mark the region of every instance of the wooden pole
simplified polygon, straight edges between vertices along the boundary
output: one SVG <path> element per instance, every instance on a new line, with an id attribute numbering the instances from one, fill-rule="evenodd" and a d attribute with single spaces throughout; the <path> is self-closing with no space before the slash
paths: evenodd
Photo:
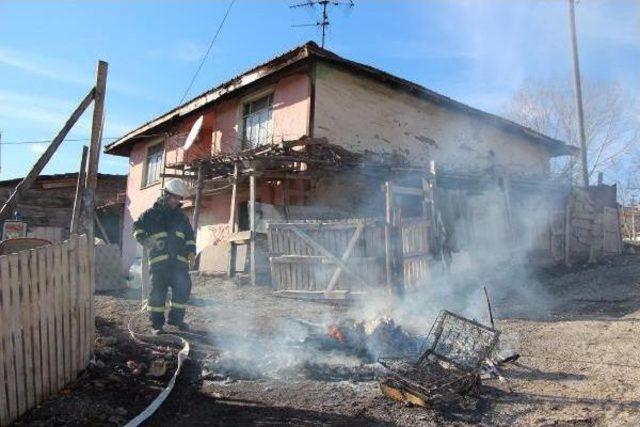
<path id="1" fill-rule="evenodd" d="M 78 234 L 78 230 L 80 219 L 83 193 L 86 174 L 86 167 L 88 151 L 88 147 L 83 145 L 80 167 L 76 184 L 76 188 L 73 207 L 70 229 L 70 235 Z"/>
<path id="2" fill-rule="evenodd" d="M 193 224 L 194 236 L 197 236 L 197 232 L 198 228 L 200 212 L 201 208 L 201 201 L 203 184 L 204 176 L 203 164 L 200 164 L 198 168 L 196 185 L 196 189 L 194 207 L 193 218 L 192 220 Z"/>
<path id="3" fill-rule="evenodd" d="M 98 61 L 93 114 L 92 120 L 91 139 L 88 155 L 88 160 L 83 199 L 83 217 L 82 219 L 84 231 L 87 234 L 90 265 L 90 287 L 89 292 L 90 300 L 89 313 L 91 324 L 90 354 L 93 354 L 95 331 L 95 303 L 94 299 L 95 285 L 95 268 L 96 264 L 94 234 L 95 193 L 97 184 L 98 165 L 104 119 L 104 104 L 108 64 L 103 61 Z"/>
<path id="4" fill-rule="evenodd" d="M 13 192 L 4 204 L 0 210 L 0 221 L 10 216 L 14 208 L 21 193 L 30 188 L 33 183 L 44 168 L 71 129 L 92 101 L 94 96 L 95 89 L 91 89 L 71 115 L 62 128 L 51 142 L 44 153 L 40 157 L 25 177 L 16 187 Z"/>
<path id="5" fill-rule="evenodd" d="M 256 263 L 255 254 L 256 248 L 255 241 L 256 217 L 255 219 L 256 209 L 255 202 L 256 196 L 256 185 L 254 172 L 253 170 L 249 178 L 249 190 L 250 194 L 249 205 L 249 215 L 250 237 L 250 271 L 251 285 L 256 286 Z"/>
<path id="6" fill-rule="evenodd" d="M 588 190 L 589 182 L 586 139 L 584 119 L 582 92 L 579 62 L 577 40 L 575 24 L 575 19 L 574 0 L 569 0 L 569 16 L 570 36 L 572 52 L 573 66 L 573 71 L 577 117 L 578 132 L 581 150 L 581 166 L 582 178 L 584 187 Z"/>
<path id="7" fill-rule="evenodd" d="M 386 276 L 388 292 L 391 294 L 393 291 L 392 252 L 391 236 L 392 230 L 391 231 L 392 223 L 392 184 L 388 181 L 384 184 L 385 194 L 385 256 Z"/>
<path id="8" fill-rule="evenodd" d="M 103 61 L 98 61 L 97 78 L 95 90 L 95 101 L 92 121 L 91 140 L 89 150 L 84 192 L 83 199 L 83 228 L 89 239 L 89 247 L 93 249 L 94 227 L 95 195 L 97 184 L 97 178 L 99 157 L 101 146 L 101 142 L 104 112 L 104 104 L 108 64 Z"/>

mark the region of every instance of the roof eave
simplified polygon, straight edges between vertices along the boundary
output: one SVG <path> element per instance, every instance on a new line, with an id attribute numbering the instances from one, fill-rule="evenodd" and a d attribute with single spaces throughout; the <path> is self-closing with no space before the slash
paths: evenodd
<path id="1" fill-rule="evenodd" d="M 446 108 L 455 109 L 466 113 L 475 115 L 483 119 L 491 121 L 494 125 L 510 132 L 517 133 L 535 143 L 543 145 L 553 157 L 565 155 L 576 155 L 580 150 L 564 142 L 550 137 L 544 134 L 500 116 L 483 111 L 428 89 L 422 86 L 373 67 L 343 58 L 331 52 L 315 46 L 313 54 L 320 60 L 348 68 L 356 69 L 385 83 L 401 87 L 412 95 L 434 102 Z"/>
<path id="2" fill-rule="evenodd" d="M 309 44 L 306 44 L 273 59 L 226 82 L 219 86 L 193 98 L 185 103 L 154 119 L 133 130 L 122 137 L 105 146 L 104 153 L 127 156 L 131 150 L 130 143 L 147 132 L 160 126 L 167 124 L 176 118 L 183 117 L 199 109 L 216 101 L 222 97 L 254 83 L 263 78 L 278 72 L 297 62 L 309 57 Z"/>

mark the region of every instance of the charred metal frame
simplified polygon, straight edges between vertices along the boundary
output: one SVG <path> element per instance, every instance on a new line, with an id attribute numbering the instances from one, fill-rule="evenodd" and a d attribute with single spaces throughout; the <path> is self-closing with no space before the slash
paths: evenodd
<path id="1" fill-rule="evenodd" d="M 395 390 L 395 393 L 384 393 L 408 396 L 416 396 L 425 403 L 431 401 L 464 393 L 480 383 L 480 365 L 489 358 L 498 343 L 499 331 L 443 309 L 438 316 L 421 347 L 419 358 L 412 355 L 402 358 L 380 358 L 379 362 L 389 370 L 389 375 L 380 381 L 383 390 Z M 475 338 L 479 336 L 486 338 L 479 345 Z M 469 331 L 466 337 L 462 334 Z M 474 342 L 470 345 L 470 339 Z"/>

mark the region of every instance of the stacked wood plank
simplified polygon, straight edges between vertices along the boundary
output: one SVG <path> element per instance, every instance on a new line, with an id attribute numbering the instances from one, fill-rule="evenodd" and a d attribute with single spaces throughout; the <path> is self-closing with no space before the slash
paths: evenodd
<path id="1" fill-rule="evenodd" d="M 57 244 L 44 246 L 31 250 L 0 257 L 0 300 L 2 305 L 0 321 L 0 394 L 0 425 L 7 425 L 25 412 L 60 390 L 78 374 L 89 363 L 94 323 L 91 308 L 93 275 L 87 237 L 74 235 L 70 240 Z"/>
<path id="2" fill-rule="evenodd" d="M 29 189 L 24 192 L 17 202 L 16 208 L 20 217 L 28 223 L 28 233 L 29 237 L 43 238 L 55 242 L 68 238 L 70 221 L 74 201 L 77 173 L 55 175 L 43 175 L 38 177 Z M 123 195 L 126 189 L 126 175 L 115 175 L 99 174 L 98 179 L 99 184 L 96 195 L 96 205 L 100 208 L 124 203 Z M 0 181 L 0 205 L 7 201 L 19 180 Z M 122 217 L 123 207 L 102 213 L 103 215 Z M 100 232 L 97 237 L 101 237 Z"/>

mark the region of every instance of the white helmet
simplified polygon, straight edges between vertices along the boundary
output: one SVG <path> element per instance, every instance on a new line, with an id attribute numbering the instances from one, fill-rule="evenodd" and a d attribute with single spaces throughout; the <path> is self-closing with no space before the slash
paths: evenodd
<path id="1" fill-rule="evenodd" d="M 165 183 L 163 190 L 168 193 L 184 198 L 189 195 L 189 190 L 187 186 L 183 180 L 178 178 L 172 178 Z"/>

